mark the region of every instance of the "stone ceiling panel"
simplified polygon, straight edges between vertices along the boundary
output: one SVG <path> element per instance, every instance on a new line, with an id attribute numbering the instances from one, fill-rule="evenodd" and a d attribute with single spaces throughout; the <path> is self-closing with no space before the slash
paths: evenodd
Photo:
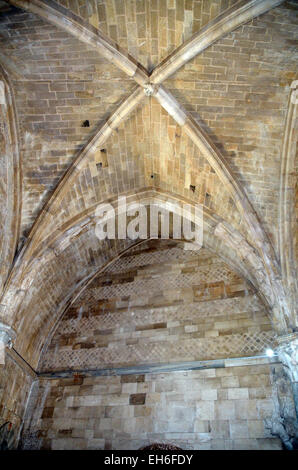
<path id="1" fill-rule="evenodd" d="M 117 107 L 124 97 L 128 96 L 135 87 L 135 83 L 114 66 L 101 57 L 95 50 L 52 25 L 45 22 L 36 16 L 14 9 L 11 13 L 3 14 L 0 23 L 0 38 L 1 52 L 0 57 L 12 78 L 21 131 L 21 150 L 23 154 L 23 216 L 22 231 L 27 234 L 36 216 L 68 167 L 99 126 Z"/>
<path id="2" fill-rule="evenodd" d="M 234 173 L 242 184 L 264 225 L 273 243 L 277 246 L 278 228 L 277 222 L 278 211 L 280 167 L 285 120 L 291 83 L 298 75 L 296 69 L 297 60 L 296 37 L 298 17 L 294 5 L 286 4 L 267 13 L 229 34 L 187 64 L 164 84 L 170 91 L 201 124 L 209 134 L 227 159 Z"/>
<path id="3" fill-rule="evenodd" d="M 82 213 L 87 211 L 104 201 L 130 191 L 134 192 L 151 187 L 183 197 L 192 202 L 201 204 L 210 209 L 228 222 L 241 232 L 245 233 L 241 217 L 233 201 L 204 157 L 190 139 L 173 120 L 157 101 L 148 99 L 130 115 L 108 139 L 104 145 L 96 150 L 93 154 L 89 153 L 83 166 L 71 185 L 70 189 L 62 200 L 60 207 L 55 209 L 55 217 L 49 230 L 51 232 L 70 223 L 71 219 L 77 217 Z"/>
<path id="4" fill-rule="evenodd" d="M 59 0 L 60 4 L 71 10 L 76 14 L 100 30 L 114 41 L 145 67 L 150 70 L 156 66 L 179 46 L 197 32 L 210 21 L 235 3 L 236 0 L 134 0 L 125 1 L 121 0 L 93 0 L 86 2 L 82 2 L 75 0 Z"/>

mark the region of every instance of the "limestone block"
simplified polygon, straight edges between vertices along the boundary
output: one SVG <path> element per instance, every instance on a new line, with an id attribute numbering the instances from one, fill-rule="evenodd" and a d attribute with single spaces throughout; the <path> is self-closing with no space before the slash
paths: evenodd
<path id="1" fill-rule="evenodd" d="M 233 450 L 251 450 L 256 449 L 258 448 L 257 444 L 257 440 L 255 439 L 240 438 L 238 439 L 234 438 L 232 441 Z"/>
<path id="2" fill-rule="evenodd" d="M 52 442 L 51 449 L 54 450 L 85 450 L 87 447 L 87 441 L 86 439 L 74 438 L 65 438 L 61 439 L 53 439 Z"/>
<path id="3" fill-rule="evenodd" d="M 215 403 L 215 419 L 222 420 L 226 420 L 235 419 L 235 414 L 236 416 L 235 409 L 235 403 L 234 401 L 226 400 L 217 400 Z"/>
<path id="4" fill-rule="evenodd" d="M 228 376 L 226 377 L 222 377 L 221 379 L 222 387 L 225 388 L 230 388 L 234 387 L 238 388 L 239 386 L 239 380 L 237 376 Z"/>
<path id="5" fill-rule="evenodd" d="M 217 390 L 215 389 L 208 389 L 206 390 L 202 390 L 201 393 L 201 399 L 204 400 L 210 400 L 212 401 L 217 400 Z"/>
<path id="6" fill-rule="evenodd" d="M 212 401 L 206 401 L 204 402 L 199 403 L 201 404 L 197 404 L 196 414 L 197 418 L 201 419 L 202 420 L 210 420 L 215 419 L 215 411 L 214 402 Z"/>
<path id="7" fill-rule="evenodd" d="M 239 399 L 241 400 L 235 400 L 235 407 L 236 419 L 240 420 L 241 419 L 246 419 L 250 420 L 252 419 L 256 420 L 259 416 L 259 415 L 257 407 L 257 401 L 255 400 L 245 400 Z"/>
<path id="8" fill-rule="evenodd" d="M 122 418 L 126 418 L 133 417 L 134 415 L 134 407 L 129 407 L 124 405 L 120 406 L 106 406 L 105 409 L 104 416 L 108 418 L 110 417 L 113 418 L 118 418 L 116 417 Z"/>
<path id="9" fill-rule="evenodd" d="M 262 438 L 267 437 L 268 432 L 266 433 L 264 428 L 264 424 L 262 420 L 248 420 L 247 424 L 248 426 L 248 437 L 253 438 Z"/>
<path id="10" fill-rule="evenodd" d="M 197 433 L 205 433 L 209 432 L 210 425 L 208 420 L 197 419 L 197 417 L 194 422 L 194 432 Z"/>
<path id="11" fill-rule="evenodd" d="M 228 399 L 234 400 L 241 399 L 248 399 L 249 397 L 247 388 L 230 388 L 232 389 L 228 389 Z"/>
<path id="12" fill-rule="evenodd" d="M 104 450 L 105 448 L 105 439 L 90 439 L 90 437 L 87 441 L 87 449 L 90 450 Z"/>
<path id="13" fill-rule="evenodd" d="M 113 429 L 112 424 L 112 418 L 100 418 L 99 423 L 99 428 L 104 431 L 108 430 L 112 430 Z"/>
<path id="14" fill-rule="evenodd" d="M 153 414 L 153 409 L 152 407 L 144 406 L 137 406 L 135 407 L 134 408 L 134 417 L 145 417 L 152 416 Z M 145 424 L 146 426 L 146 421 Z"/>
<path id="15" fill-rule="evenodd" d="M 144 405 L 146 400 L 146 394 L 144 393 L 138 393 L 136 394 L 131 394 L 129 397 L 129 404 L 132 405 Z"/>
<path id="16" fill-rule="evenodd" d="M 136 383 L 126 383 L 122 384 L 122 393 L 130 394 L 138 392 L 137 391 L 137 385 L 139 385 L 135 382 Z"/>
<path id="17" fill-rule="evenodd" d="M 231 420 L 229 424 L 230 424 L 230 434 L 232 439 L 244 438 L 248 438 L 248 426 L 247 421 L 243 420 L 235 421 Z"/>
<path id="18" fill-rule="evenodd" d="M 229 439 L 230 437 L 230 429 L 229 422 L 228 420 L 224 420 L 216 421 L 218 420 L 213 420 L 211 421 L 210 422 L 210 426 L 211 434 L 212 438 Z"/>
<path id="19" fill-rule="evenodd" d="M 113 395 L 109 395 L 103 396 L 102 395 L 100 403 L 105 406 L 122 405 L 128 405 L 129 403 L 129 399 L 130 395 L 126 394 L 120 395 L 121 394 L 117 394 Z"/>

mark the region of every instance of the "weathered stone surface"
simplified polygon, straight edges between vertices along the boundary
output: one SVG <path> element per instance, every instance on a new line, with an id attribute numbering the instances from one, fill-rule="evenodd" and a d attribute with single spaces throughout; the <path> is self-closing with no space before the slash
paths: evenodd
<path id="1" fill-rule="evenodd" d="M 140 394 L 134 394 L 130 395 L 129 402 L 130 405 L 144 405 L 146 401 L 146 394 L 142 393 L 138 393 Z"/>
<path id="2" fill-rule="evenodd" d="M 85 389 L 83 401 L 78 402 L 78 390 L 72 390 L 72 403 L 63 395 L 62 402 L 52 402 L 54 388 L 58 386 L 65 393 L 67 379 L 42 380 L 39 396 L 43 396 L 45 388 L 49 386 L 46 401 L 37 405 L 37 415 L 25 432 L 28 436 L 39 432 L 41 448 L 61 449 L 90 448 L 100 449 L 108 447 L 114 449 L 139 449 L 143 442 L 149 444 L 155 441 L 169 442 L 184 449 L 257 449 L 282 448 L 279 439 L 273 437 L 265 425 L 271 417 L 274 410 L 274 393 L 270 385 L 267 400 L 257 400 L 247 397 L 246 388 L 229 388 L 228 392 L 238 390 L 237 395 L 224 399 L 219 398 L 222 378 L 220 372 L 226 370 L 235 381 L 240 381 L 244 370 L 240 367 L 230 367 L 226 369 L 216 369 L 158 374 L 147 374 L 143 377 L 148 388 L 146 393 L 131 394 L 128 399 L 126 387 L 128 383 L 121 377 L 114 377 L 113 381 L 120 386 L 120 392 L 115 401 L 112 385 L 108 383 L 109 377 L 88 377 L 88 383 L 91 388 Z M 252 381 L 261 374 L 269 378 L 273 366 L 252 365 L 245 368 L 245 375 Z M 107 395 L 102 395 L 97 389 L 98 385 L 104 378 L 107 385 Z M 137 384 L 138 376 L 129 376 L 130 384 Z M 278 365 L 273 367 L 279 375 L 282 370 L 282 366 Z M 53 417 L 49 421 L 48 417 L 54 407 Z M 245 399 L 238 391 L 245 390 Z M 94 398 L 99 399 L 100 405 L 94 403 Z M 79 390 L 85 386 L 86 377 Z M 165 387 L 166 382 L 172 386 Z M 251 390 L 257 389 L 252 385 Z M 201 384 L 205 384 L 203 391 Z"/>
<path id="3" fill-rule="evenodd" d="M 85 449 L 139 448 L 155 441 L 171 441 L 184 448 L 213 449 L 272 449 L 297 447 L 298 386 L 297 381 L 297 273 L 296 203 L 297 83 L 296 51 L 297 7 L 294 1 L 177 0 L 82 1 L 12 0 L 0 3 L 0 321 L 15 334 L 12 350 L 1 348 L 7 363 L 0 367 L 0 424 L 7 419 L 16 434 L 10 442 L 14 447 L 26 408 L 22 448 Z M 199 204 L 204 206 L 204 247 L 199 254 L 184 250 L 184 239 L 177 244 L 145 243 L 141 246 L 130 240 L 110 240 L 100 243 L 95 235 L 96 209 L 100 202 L 116 203 L 118 195 L 127 195 L 130 201 Z M 173 372 L 174 362 L 195 364 L 212 359 L 206 370 Z M 130 376 L 95 376 L 94 369 L 132 367 Z M 53 371 L 70 370 L 64 378 L 37 380 L 36 368 Z M 246 356 L 262 355 L 268 347 L 274 349 L 271 364 L 281 359 L 282 363 L 269 366 L 265 357 L 251 359 Z M 172 372 L 147 374 L 152 362 L 156 368 L 166 364 Z"/>
<path id="4" fill-rule="evenodd" d="M 242 279 L 217 257 L 203 248 L 199 252 L 184 250 L 173 241 L 156 242 L 152 241 L 140 246 L 137 252 L 129 253 L 107 269 L 104 273 L 93 280 L 64 316 L 41 363 L 41 370 L 57 370 L 116 367 L 141 363 L 165 363 L 252 355 L 258 353 L 264 353 L 267 347 L 274 347 L 275 335 L 266 316 L 265 308 Z M 123 376 L 121 381 L 129 382 L 131 378 Z M 191 266 L 191 272 L 184 271 Z M 139 375 L 138 380 L 142 381 L 143 377 Z"/>

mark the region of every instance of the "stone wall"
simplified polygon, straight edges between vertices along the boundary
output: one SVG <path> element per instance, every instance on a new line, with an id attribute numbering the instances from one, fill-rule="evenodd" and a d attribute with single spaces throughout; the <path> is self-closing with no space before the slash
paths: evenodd
<path id="1" fill-rule="evenodd" d="M 198 251 L 185 250 L 183 242 L 152 240 L 132 249 L 112 264 L 89 284 L 62 317 L 40 363 L 40 379 L 31 396 L 25 423 L 21 446 L 26 449 L 137 449 L 155 441 L 171 442 L 185 449 L 280 449 L 281 445 L 279 437 L 271 435 L 272 423 L 269 418 L 279 415 L 279 407 L 272 389 L 273 368 L 282 366 L 270 365 L 268 359 L 242 357 L 263 354 L 266 348 L 274 344 L 275 336 L 265 307 L 248 284 L 216 255 L 204 248 Z M 209 369 L 182 371 L 181 361 L 214 360 Z M 104 369 L 120 368 L 110 376 Z"/>
<path id="2" fill-rule="evenodd" d="M 136 449 L 153 442 L 169 442 L 185 449 L 281 449 L 282 445 L 279 439 L 271 434 L 264 424 L 264 420 L 271 418 L 276 411 L 276 403 L 273 397 L 271 381 L 274 373 L 283 367 L 279 364 L 270 364 L 268 359 L 239 361 L 239 366 L 228 367 L 228 361 L 225 368 L 116 376 L 94 376 L 74 375 L 67 378 L 41 379 L 39 392 L 34 407 L 36 414 L 24 433 L 23 448 L 60 449 Z M 35 443 L 31 436 L 37 436 Z"/>
<path id="3" fill-rule="evenodd" d="M 31 388 L 34 378 L 32 373 L 28 370 L 20 365 L 17 359 L 14 359 L 12 355 L 8 353 L 6 356 L 5 365 L 0 365 L 0 427 L 4 425 L 7 421 L 12 424 L 12 430 L 14 434 L 13 446 L 16 447 L 19 435 L 21 430 L 25 412 Z"/>
<path id="4" fill-rule="evenodd" d="M 266 352 L 266 348 L 274 345 L 275 335 L 265 308 L 247 283 L 218 257 L 204 248 L 198 251 L 183 250 L 183 245 L 172 241 L 159 241 L 153 240 L 129 252 L 92 281 L 62 318 L 48 349 L 41 362 L 41 370 L 76 370 L 158 363 L 204 360 L 231 357 L 248 356 Z"/>

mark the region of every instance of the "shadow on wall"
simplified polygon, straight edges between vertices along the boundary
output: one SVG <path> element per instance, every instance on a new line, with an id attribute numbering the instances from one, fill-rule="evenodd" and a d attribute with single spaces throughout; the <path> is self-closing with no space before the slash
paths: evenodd
<path id="1" fill-rule="evenodd" d="M 153 442 L 155 443 L 148 445 L 150 446 L 140 447 L 139 451 L 140 450 L 184 450 L 180 448 L 182 447 L 178 447 L 171 444 L 163 444 L 158 442 Z"/>
<path id="2" fill-rule="evenodd" d="M 15 438 L 16 438 L 12 423 L 8 421 L 7 421 L 0 425 L 0 451 L 9 450 L 14 448 Z"/>
<path id="3" fill-rule="evenodd" d="M 175 446 L 171 444 L 159 443 L 153 443 L 148 446 L 142 447 L 138 450 L 146 451 L 153 450 L 153 451 L 160 450 L 173 450 L 171 451 L 178 450 L 180 451 L 184 449 L 182 449 L 179 447 Z"/>

